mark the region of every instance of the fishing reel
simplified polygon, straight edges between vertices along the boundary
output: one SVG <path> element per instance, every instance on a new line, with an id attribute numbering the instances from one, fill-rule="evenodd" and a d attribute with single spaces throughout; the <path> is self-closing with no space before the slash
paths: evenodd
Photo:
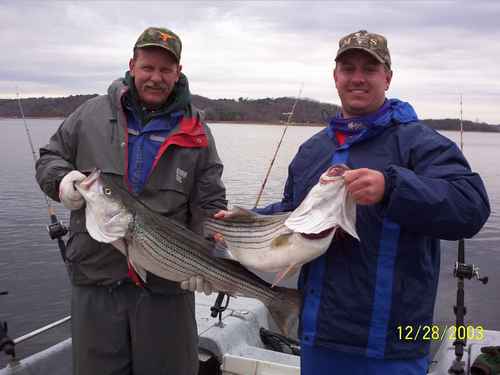
<path id="1" fill-rule="evenodd" d="M 59 221 L 53 210 L 49 206 L 49 214 L 51 223 L 47 227 L 49 235 L 52 240 L 57 239 L 58 245 L 60 252 L 60 254 L 64 262 L 66 262 L 66 246 L 62 238 L 68 233 L 68 228 L 63 224 Z"/>
<path id="2" fill-rule="evenodd" d="M 484 285 L 488 283 L 489 278 L 486 276 L 481 278 L 479 272 L 479 268 L 473 264 L 467 264 L 461 263 L 457 261 L 455 264 L 453 272 L 454 277 L 459 278 L 467 279 L 469 280 L 474 278 L 478 281 L 482 282 Z"/>
<path id="3" fill-rule="evenodd" d="M 15 344 L 13 340 L 8 336 L 8 329 L 7 322 L 1 321 L 0 322 L 0 353 L 3 352 L 7 355 L 9 355 L 13 358 L 15 358 Z M 2 291 L 1 290 L 0 295 L 6 295 L 9 293 L 6 291 Z"/>
<path id="4" fill-rule="evenodd" d="M 218 316 L 219 320 L 218 325 L 222 327 L 223 326 L 222 319 L 222 314 L 227 308 L 229 303 L 230 297 L 229 295 L 221 292 L 220 291 L 213 306 L 210 308 L 212 317 L 215 318 Z M 226 296 L 226 301 L 224 305 L 223 304 L 225 298 Z"/>
<path id="5" fill-rule="evenodd" d="M 15 359 L 15 344 L 13 340 L 8 336 L 8 331 L 7 322 L 0 321 L 0 352 L 4 352 L 5 354 L 10 356 Z"/>
<path id="6" fill-rule="evenodd" d="M 52 240 L 61 238 L 61 237 L 65 236 L 68 232 L 68 228 L 63 224 L 59 221 L 55 215 L 51 215 L 51 222 L 47 227 L 47 229 L 49 233 L 49 235 Z"/>

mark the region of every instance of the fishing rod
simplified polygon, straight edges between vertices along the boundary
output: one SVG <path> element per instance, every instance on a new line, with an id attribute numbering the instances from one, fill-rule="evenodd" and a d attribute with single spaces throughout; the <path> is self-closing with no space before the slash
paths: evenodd
<path id="1" fill-rule="evenodd" d="M 0 321 L 0 353 L 3 352 L 6 354 L 11 356 L 14 362 L 16 357 L 15 348 L 16 344 L 17 344 L 63 323 L 71 318 L 67 317 L 24 336 L 20 338 L 13 340 L 8 336 L 8 329 L 7 322 Z M 62 237 L 67 234 L 68 230 L 58 219 L 54 210 L 47 196 L 43 194 L 47 207 L 50 223 L 47 227 L 49 235 L 52 240 L 57 239 L 61 256 L 64 262 L 66 262 L 66 248 Z M 32 137 L 25 116 L 19 93 L 17 91 L 17 102 L 31 151 L 34 164 L 36 166 L 37 156 L 32 139 Z M 4 295 L 9 293 L 1 291 L 0 295 Z"/>
<path id="2" fill-rule="evenodd" d="M 254 208 L 257 208 L 269 176 L 273 165 L 277 156 L 278 152 L 283 140 L 289 125 L 291 124 L 291 120 L 294 114 L 296 106 L 301 95 L 303 88 L 304 84 L 302 82 L 297 96 L 290 111 L 291 112 L 283 113 L 288 116 L 286 123 L 279 141 L 273 156 L 260 189 L 255 203 Z M 219 317 L 219 324 L 222 325 L 222 312 L 226 310 L 227 306 L 228 306 L 230 297 L 223 292 L 219 292 L 214 305 L 210 308 L 212 317 Z M 223 307 L 223 304 L 225 295 L 227 298 L 225 303 Z"/>
<path id="3" fill-rule="evenodd" d="M 302 83 L 299 90 L 298 94 L 293 104 L 292 108 L 290 112 L 283 114 L 288 115 L 288 117 L 280 139 L 275 150 L 274 154 L 269 166 L 262 184 L 260 189 L 255 203 L 253 208 L 257 208 L 272 168 L 273 166 L 281 145 L 288 128 L 291 123 L 291 120 L 294 114 L 296 106 L 301 95 L 303 88 L 304 83 Z"/>
<path id="4" fill-rule="evenodd" d="M 57 239 L 58 245 L 62 259 L 66 263 L 66 249 L 65 244 L 62 237 L 68 233 L 67 227 L 60 222 L 57 217 L 54 209 L 52 206 L 50 201 L 47 196 L 43 194 L 47 206 L 48 214 L 50 219 L 50 223 L 47 227 L 49 235 L 52 240 Z M 17 91 L 17 101 L 19 109 L 23 122 L 25 130 L 30 147 L 34 164 L 35 166 L 37 161 L 37 156 L 32 139 L 32 138 L 25 116 L 19 93 Z"/>
<path id="5" fill-rule="evenodd" d="M 481 278 L 479 272 L 479 268 L 473 264 L 465 264 L 465 240 L 461 238 L 458 242 L 458 248 L 457 261 L 455 264 L 453 272 L 454 277 L 457 278 L 457 289 L 456 304 L 453 309 L 456 317 L 455 328 L 456 338 L 452 345 L 455 347 L 455 358 L 448 371 L 451 374 L 460 375 L 465 373 L 465 363 L 462 359 L 467 342 L 467 330 L 459 327 L 464 327 L 465 317 L 466 314 L 464 280 L 473 278 L 485 284 L 488 284 L 488 277 Z M 462 95 L 460 95 L 460 148 L 463 153 L 463 123 L 462 100 Z"/>

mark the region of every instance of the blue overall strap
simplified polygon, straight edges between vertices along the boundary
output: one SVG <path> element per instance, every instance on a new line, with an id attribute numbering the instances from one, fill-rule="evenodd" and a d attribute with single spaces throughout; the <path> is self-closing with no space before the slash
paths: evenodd
<path id="1" fill-rule="evenodd" d="M 302 331 L 301 344 L 304 345 L 313 346 L 316 338 L 317 330 L 317 321 L 320 305 L 324 277 L 326 269 L 326 254 L 324 254 L 312 261 L 309 265 L 307 280 L 304 291 L 304 301 L 302 313 Z M 348 148 L 339 147 L 334 154 L 332 160 L 332 164 L 346 164 L 348 157 Z"/>
<path id="2" fill-rule="evenodd" d="M 389 219 L 385 217 L 382 227 L 382 232 L 379 247 L 374 298 L 368 343 L 366 353 L 367 357 L 384 358 L 388 324 L 392 303 L 392 292 L 395 260 L 397 253 L 400 231 L 400 226 Z"/>

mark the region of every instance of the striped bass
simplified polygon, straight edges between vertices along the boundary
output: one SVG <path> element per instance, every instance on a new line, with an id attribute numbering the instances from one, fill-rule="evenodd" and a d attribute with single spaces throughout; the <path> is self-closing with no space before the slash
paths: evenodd
<path id="1" fill-rule="evenodd" d="M 302 296 L 298 290 L 279 287 L 271 288 L 269 284 L 236 262 L 213 257 L 214 242 L 195 233 L 176 222 L 153 211 L 129 193 L 116 179 L 122 176 L 108 176 L 95 169 L 85 180 L 75 184 L 75 188 L 81 193 L 86 202 L 86 226 L 89 233 L 96 241 L 110 243 L 125 255 L 144 280 L 146 270 L 160 277 L 178 282 L 186 280 L 193 276 L 199 275 L 212 284 L 213 289 L 234 296 L 243 296 L 257 299 L 264 303 L 278 326 L 283 333 L 288 334 L 290 328 L 295 325 L 301 305 Z"/>
<path id="2" fill-rule="evenodd" d="M 353 199 L 348 192 L 344 182 L 343 173 L 349 168 L 343 165 L 334 165 L 321 175 L 318 183 L 313 187 L 300 205 L 291 213 L 268 215 L 261 215 L 237 206 L 229 211 L 224 220 L 219 220 L 211 218 L 205 221 L 205 231 L 207 236 L 213 236 L 218 239 L 216 248 L 218 256 L 236 260 L 246 267 L 263 272 L 279 272 L 275 283 L 287 274 L 291 274 L 303 265 L 326 252 L 330 245 L 336 230 L 341 228 L 355 238 L 359 239 L 355 229 L 356 205 Z"/>

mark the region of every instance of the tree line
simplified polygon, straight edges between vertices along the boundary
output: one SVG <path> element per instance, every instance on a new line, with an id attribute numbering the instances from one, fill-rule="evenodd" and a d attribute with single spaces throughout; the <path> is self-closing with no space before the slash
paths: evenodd
<path id="1" fill-rule="evenodd" d="M 192 95 L 192 101 L 194 106 L 203 112 L 206 121 L 211 122 L 225 121 L 245 123 L 266 123 L 277 124 L 287 122 L 291 110 L 296 100 L 289 97 L 254 99 L 243 98 L 235 99 L 211 99 L 197 95 Z M 92 95 L 74 95 L 66 97 L 52 98 L 41 97 L 21 99 L 25 116 L 45 118 L 50 117 L 66 117 L 85 101 L 98 95 Z M 337 105 L 319 102 L 311 99 L 304 98 L 298 100 L 291 122 L 300 125 L 325 125 L 328 121 L 339 109 Z M 19 107 L 16 99 L 0 99 L 0 117 L 16 118 L 20 117 Z M 438 130 L 458 130 L 460 125 L 458 119 L 423 119 L 425 123 Z M 464 131 L 475 131 L 500 132 L 500 125 L 492 125 L 482 122 L 463 121 Z"/>

